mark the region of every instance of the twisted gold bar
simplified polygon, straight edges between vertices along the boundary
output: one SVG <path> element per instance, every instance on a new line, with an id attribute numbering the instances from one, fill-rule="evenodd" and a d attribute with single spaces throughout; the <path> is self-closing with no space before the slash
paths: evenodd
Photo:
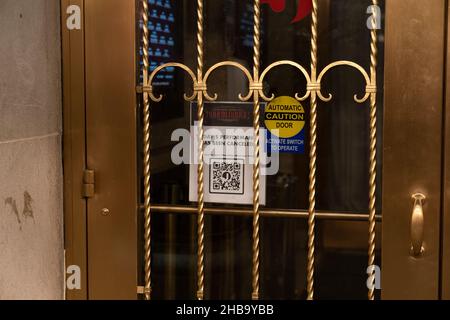
<path id="1" fill-rule="evenodd" d="M 198 120 L 198 144 L 199 142 L 198 151 L 198 191 L 198 214 L 197 237 L 197 300 L 204 300 L 204 226 L 205 222 L 204 205 L 204 133 L 204 127 L 203 129 L 204 119 L 203 89 L 207 86 L 202 86 L 203 82 L 204 51 L 203 34 L 203 0 L 197 0 L 197 83 L 194 90 L 197 90 Z"/>
<path id="2" fill-rule="evenodd" d="M 144 159 L 143 163 L 144 167 L 144 205 L 145 209 L 144 216 L 144 261 L 145 283 L 144 292 L 146 301 L 151 299 L 151 222 L 150 199 L 150 136 L 151 132 L 150 117 L 150 110 L 149 93 L 145 90 L 143 90 L 143 106 L 144 128 L 143 126 Z M 143 24 L 143 88 L 148 87 L 148 79 L 149 57 L 148 53 L 149 47 L 149 42 L 148 17 L 149 13 L 147 0 L 142 0 L 143 10 L 142 16 Z"/>
<path id="3" fill-rule="evenodd" d="M 205 227 L 204 186 L 204 99 L 212 101 L 217 99 L 217 95 L 212 96 L 208 94 L 206 82 L 213 71 L 224 66 L 229 66 L 241 69 L 249 81 L 249 91 L 246 96 L 240 95 L 240 100 L 247 101 L 253 96 L 254 108 L 253 116 L 254 138 L 253 198 L 252 269 L 252 299 L 257 300 L 260 295 L 259 289 L 260 239 L 259 225 L 260 213 L 260 140 L 260 98 L 267 101 L 273 98 L 263 92 L 263 79 L 272 68 L 283 65 L 290 65 L 301 71 L 308 81 L 305 96 L 295 95 L 300 102 L 310 97 L 311 101 L 310 124 L 310 142 L 308 230 L 307 285 L 307 300 L 314 300 L 315 221 L 316 217 L 315 205 L 316 185 L 317 136 L 317 100 L 330 101 L 333 96 L 324 97 L 321 92 L 322 77 L 332 68 L 345 65 L 359 70 L 366 80 L 366 92 L 363 98 L 354 97 L 356 102 L 363 103 L 370 96 L 371 100 L 370 117 L 370 132 L 369 233 L 369 265 L 373 265 L 375 258 L 375 224 L 377 218 L 375 214 L 376 166 L 376 68 L 377 64 L 376 17 L 374 15 L 374 28 L 371 33 L 371 57 L 370 78 L 362 67 L 351 61 L 337 61 L 330 64 L 317 76 L 318 0 L 313 0 L 311 31 L 311 75 L 300 65 L 293 61 L 285 60 L 274 62 L 260 75 L 260 25 L 261 21 L 260 0 L 254 0 L 254 35 L 253 58 L 253 77 L 245 67 L 233 61 L 225 61 L 214 64 L 203 77 L 204 59 L 203 0 L 197 0 L 197 76 L 184 64 L 172 62 L 161 65 L 148 75 L 149 60 L 148 53 L 149 44 L 148 35 L 148 5 L 146 0 L 142 0 L 143 6 L 143 60 L 144 64 L 142 89 L 144 104 L 144 166 L 145 252 L 145 299 L 151 299 L 151 248 L 150 175 L 150 99 L 156 102 L 161 101 L 162 96 L 157 97 L 153 94 L 152 83 L 157 73 L 166 67 L 178 67 L 187 72 L 193 80 L 194 93 L 190 96 L 184 96 L 187 101 L 197 99 L 198 109 L 198 152 L 198 187 L 197 266 L 197 299 L 204 300 L 204 231 Z M 370 300 L 374 298 L 373 288 L 368 295 Z M 373 0 L 374 5 L 378 4 L 378 0 Z M 375 275 L 371 275 L 373 281 Z"/>
<path id="4" fill-rule="evenodd" d="M 377 59 L 377 10 L 373 10 L 373 20 L 371 34 L 370 72 L 371 76 L 371 87 L 375 88 L 370 94 L 370 149 L 369 178 L 369 230 L 368 253 L 368 266 L 374 265 L 375 261 L 375 229 L 376 221 L 375 217 L 376 213 L 376 169 L 377 161 L 376 163 L 377 129 L 377 107 L 376 102 L 377 96 L 376 91 L 377 81 L 376 77 Z M 368 300 L 375 300 L 374 290 L 374 286 L 370 286 L 368 293 Z M 375 274 L 373 269 L 369 283 L 375 284 Z M 378 0 L 372 0 L 373 6 L 378 6 Z"/>
<path id="5" fill-rule="evenodd" d="M 260 225 L 259 221 L 260 217 L 259 207 L 260 197 L 259 193 L 260 189 L 260 144 L 259 140 L 260 130 L 260 115 L 259 90 L 255 89 L 253 97 L 254 99 L 254 110 L 253 115 L 254 119 L 253 123 L 254 131 L 254 158 L 253 181 L 253 223 L 252 246 L 253 255 L 252 262 L 252 300 L 259 300 L 259 268 L 260 260 L 259 256 L 260 252 L 260 236 L 259 229 Z M 260 4 L 260 0 L 254 0 L 254 34 L 253 57 L 253 86 L 259 83 L 260 55 L 260 23 L 261 17 Z"/>
<path id="6" fill-rule="evenodd" d="M 317 133 L 317 90 L 319 86 L 315 89 L 311 89 L 311 100 L 310 123 L 310 158 L 309 171 L 309 198 L 308 221 L 308 243 L 307 266 L 307 300 L 314 300 L 314 269 L 315 247 L 315 205 L 316 183 Z M 317 78 L 317 48 L 318 26 L 318 4 L 317 0 L 313 0 L 311 31 L 311 83 L 315 85 Z"/>

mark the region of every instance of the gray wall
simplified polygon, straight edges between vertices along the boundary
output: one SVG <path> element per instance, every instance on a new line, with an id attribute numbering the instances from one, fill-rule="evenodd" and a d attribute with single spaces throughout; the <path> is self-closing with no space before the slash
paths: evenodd
<path id="1" fill-rule="evenodd" d="M 0 299 L 63 299 L 63 218 L 62 195 L 62 153 L 61 142 L 62 114 L 61 93 L 59 0 L 0 0 Z"/>

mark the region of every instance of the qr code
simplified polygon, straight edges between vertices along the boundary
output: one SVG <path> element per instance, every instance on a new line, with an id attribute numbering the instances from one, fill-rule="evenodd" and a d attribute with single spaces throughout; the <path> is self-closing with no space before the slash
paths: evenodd
<path id="1" fill-rule="evenodd" d="M 210 166 L 210 193 L 231 194 L 244 194 L 244 159 L 225 159 L 221 158 L 219 159 L 211 159 Z"/>

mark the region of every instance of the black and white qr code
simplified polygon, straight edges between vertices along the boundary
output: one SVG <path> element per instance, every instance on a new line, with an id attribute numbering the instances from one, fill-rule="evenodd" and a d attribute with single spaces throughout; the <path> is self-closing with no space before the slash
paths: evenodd
<path id="1" fill-rule="evenodd" d="M 210 175 L 209 179 L 210 193 L 231 194 L 244 194 L 244 159 L 229 159 L 219 158 L 217 159 L 211 159 L 210 166 Z"/>

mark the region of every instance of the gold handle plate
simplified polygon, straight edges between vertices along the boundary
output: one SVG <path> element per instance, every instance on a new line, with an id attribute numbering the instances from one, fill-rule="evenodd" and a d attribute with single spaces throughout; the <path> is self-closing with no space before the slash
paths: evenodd
<path id="1" fill-rule="evenodd" d="M 417 193 L 412 195 L 413 201 L 414 199 L 414 204 L 411 219 L 411 254 L 416 257 L 421 255 L 424 250 L 423 244 L 424 226 L 424 221 L 423 202 L 426 198 L 422 193 Z"/>

